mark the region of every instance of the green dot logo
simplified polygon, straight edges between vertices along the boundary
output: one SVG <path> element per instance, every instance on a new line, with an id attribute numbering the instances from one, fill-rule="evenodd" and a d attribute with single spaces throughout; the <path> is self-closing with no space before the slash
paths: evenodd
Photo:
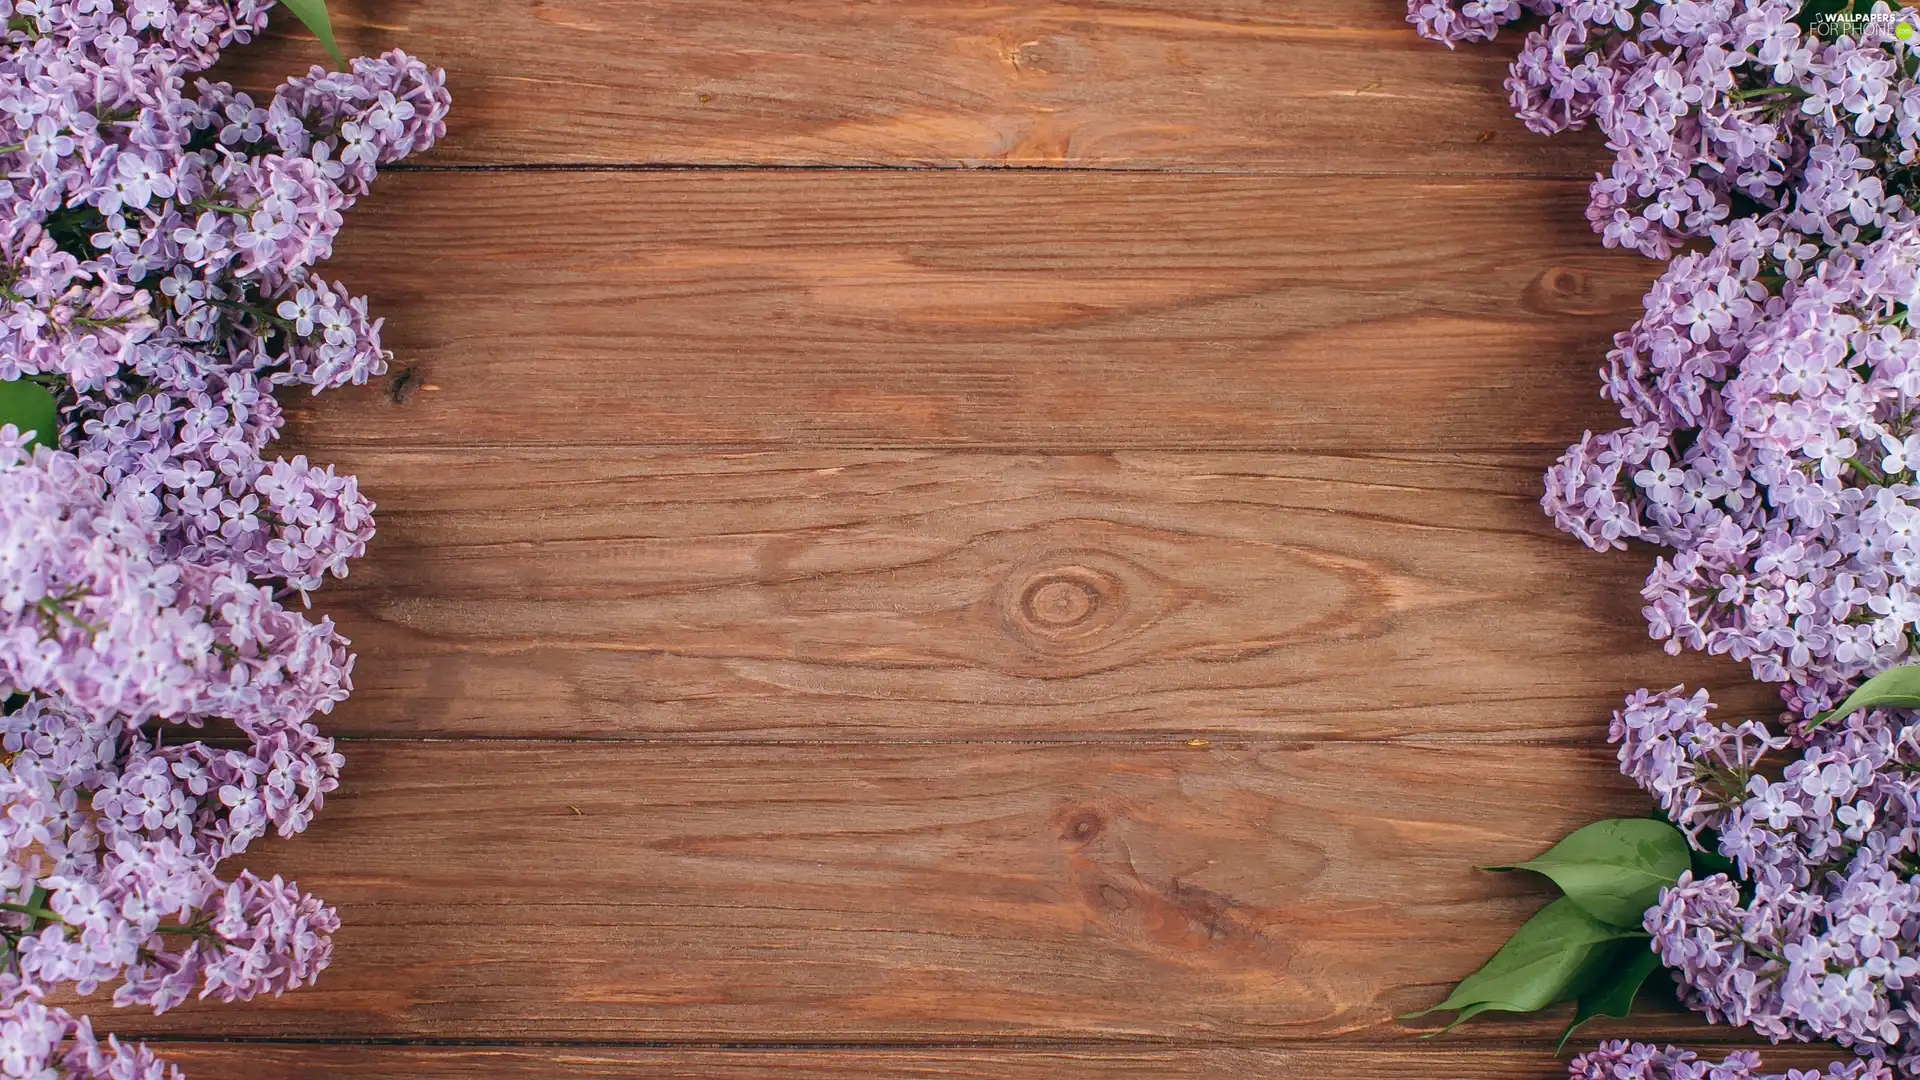
<path id="1" fill-rule="evenodd" d="M 1903 41 L 1907 41 L 1913 39 L 1916 33 L 1915 27 L 1910 23 L 1902 22 L 1896 26 L 1894 33 L 1897 38 Z"/>

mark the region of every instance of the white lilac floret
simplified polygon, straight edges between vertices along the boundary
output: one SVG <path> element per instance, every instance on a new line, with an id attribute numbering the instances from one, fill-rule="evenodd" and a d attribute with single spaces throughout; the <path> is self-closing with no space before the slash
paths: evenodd
<path id="1" fill-rule="evenodd" d="M 0 0 L 0 380 L 33 379 L 56 395 L 62 428 L 37 449 L 12 425 L 0 431 L 0 1078 L 176 1076 L 143 1048 L 94 1039 L 89 1022 L 44 1003 L 52 991 L 111 989 L 114 1003 L 164 1010 L 192 996 L 239 1000 L 309 984 L 329 960 L 335 912 L 287 881 L 216 872 L 260 836 L 301 832 L 338 782 L 341 758 L 314 722 L 348 694 L 353 657 L 329 620 L 305 613 L 306 593 L 345 571 L 373 534 L 372 507 L 349 475 L 268 452 L 283 423 L 275 392 L 358 384 L 384 372 L 387 357 L 365 300 L 317 274 L 350 205 L 369 190 L 377 169 L 430 146 L 443 132 L 448 103 L 442 75 L 398 51 L 332 73 L 317 67 L 262 101 L 200 77 L 224 49 L 261 31 L 271 4 L 262 0 Z M 210 724 L 233 736 L 217 744 L 198 736 Z"/>

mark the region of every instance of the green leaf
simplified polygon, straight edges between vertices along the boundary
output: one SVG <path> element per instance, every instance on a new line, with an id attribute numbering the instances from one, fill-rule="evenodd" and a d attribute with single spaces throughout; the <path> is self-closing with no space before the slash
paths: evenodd
<path id="1" fill-rule="evenodd" d="M 1486 867 L 1491 870 L 1527 870 L 1546 875 L 1562 888 L 1568 898 L 1592 916 L 1620 927 L 1639 928 L 1646 910 L 1657 901 L 1660 888 L 1674 884 L 1679 875 L 1690 868 L 1690 849 L 1683 834 L 1669 824 L 1645 818 L 1603 820 L 1577 830 L 1544 854 L 1528 862 L 1514 865 Z"/>
<path id="2" fill-rule="evenodd" d="M 45 910 L 45 905 L 47 898 L 47 891 L 44 887 L 36 886 L 32 891 L 25 907 L 35 910 Z M 33 933 L 39 929 L 41 921 L 38 916 L 28 916 L 27 933 Z"/>
<path id="3" fill-rule="evenodd" d="M 1438 1011 L 1454 1011 L 1459 1014 L 1448 1029 L 1484 1011 L 1530 1012 L 1582 995 L 1604 975 L 1614 952 L 1609 945 L 1627 939 L 1645 939 L 1647 935 L 1597 920 L 1565 896 L 1546 906 L 1521 927 L 1484 966 L 1461 982 L 1445 1000 L 1432 1008 L 1401 1017 L 1409 1020 Z"/>
<path id="4" fill-rule="evenodd" d="M 1600 1016 L 1626 1018 L 1639 991 L 1646 980 L 1660 965 L 1659 957 L 1645 940 L 1628 940 L 1614 946 L 1614 955 L 1601 977 L 1578 997 L 1576 1015 L 1563 1034 L 1556 1048 L 1556 1054 L 1563 1048 L 1576 1030 L 1590 1020 Z"/>
<path id="5" fill-rule="evenodd" d="M 282 4 L 287 8 L 309 28 L 332 56 L 341 69 L 346 69 L 346 63 L 335 38 L 325 0 L 281 0 Z"/>
<path id="6" fill-rule="evenodd" d="M 32 444 L 56 448 L 58 433 L 58 408 L 54 398 L 46 389 L 34 382 L 23 379 L 0 383 L 0 425 L 13 424 L 23 433 L 30 431 L 34 433 Z"/>
<path id="7" fill-rule="evenodd" d="M 1882 707 L 1920 709 L 1920 665 L 1906 665 L 1889 669 L 1873 677 L 1854 690 L 1837 708 L 1816 717 L 1808 727 L 1814 729 L 1834 719 L 1844 719 L 1857 710 Z"/>

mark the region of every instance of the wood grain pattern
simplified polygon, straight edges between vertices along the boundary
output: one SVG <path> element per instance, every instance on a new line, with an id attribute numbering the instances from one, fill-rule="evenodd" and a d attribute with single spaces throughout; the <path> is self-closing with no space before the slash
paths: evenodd
<path id="1" fill-rule="evenodd" d="M 1438 1044 L 1392 1017 L 1435 1000 L 1543 901 L 1538 884 L 1470 867 L 1531 854 L 1595 815 L 1644 811 L 1599 744 L 1606 712 L 1635 685 L 1704 682 L 1737 714 L 1771 706 L 1731 665 L 1658 656 L 1636 612 L 1647 552 L 1599 558 L 1553 532 L 1536 507 L 1539 469 L 1584 428 L 1613 425 L 1592 374 L 1658 267 L 1600 247 L 1580 216 L 1598 142 L 1525 135 L 1498 88 L 1514 43 L 1451 52 L 1413 38 L 1400 0 L 497 0 L 331 0 L 349 52 L 402 46 L 448 69 L 458 104 L 449 141 L 353 212 L 334 270 L 387 315 L 394 376 L 364 389 L 288 401 L 290 448 L 357 473 L 382 508 L 374 551 L 318 599 L 360 646 L 359 693 L 328 725 L 348 737 L 349 779 L 310 834 L 249 853 L 253 869 L 291 874 L 344 909 L 336 966 L 317 988 L 256 1005 L 102 1017 L 103 1027 L 156 1037 L 201 1080 L 313 1077 L 860 1077 L 1546 1080 L 1564 1069 L 1545 1052 L 1559 1020 L 1486 1019 Z M 319 57 L 285 22 L 222 71 L 257 91 Z M 1609 1030 L 1713 1045 L 1730 1034 L 1659 1010 Z M 1773 1056 L 1776 1068 L 1828 1059 L 1805 1048 Z"/>
<path id="2" fill-rule="evenodd" d="M 245 1007 L 187 1007 L 161 1018 L 114 1013 L 119 1031 L 288 1037 L 886 1043 L 1003 1037 L 1403 1041 L 1438 1025 L 1392 1019 L 1429 1003 L 1477 965 L 1546 898 L 1542 884 L 1472 868 L 1530 856 L 1593 816 L 1645 812 L 1602 748 L 1230 742 L 1205 746 L 703 746 L 558 743 L 383 743 L 350 745 L 348 782 L 308 835 L 247 854 L 247 865 L 293 876 L 343 910 L 335 964 L 318 987 Z M 1477 1021 L 1475 1038 L 1547 1039 L 1554 1020 Z M 1667 1036 L 1697 1034 L 1697 1017 L 1653 1014 L 1617 1029 Z"/>
<path id="3" fill-rule="evenodd" d="M 1298 1077 L 1337 1077 L 1366 1080 L 1531 1080 L 1561 1072 L 1565 1063 L 1542 1051 L 1424 1046 L 1417 1049 L 1339 1046 L 1278 1048 L 1073 1046 L 1032 1048 L 655 1048 L 588 1046 L 561 1048 L 326 1046 L 292 1048 L 268 1044 L 187 1044 L 164 1046 L 165 1055 L 187 1067 L 192 1076 L 245 1076 L 251 1080 L 333 1080 L 341 1076 L 371 1076 L 389 1080 L 551 1080 L 557 1076 L 585 1080 L 768 1080 L 773 1077 L 836 1080 L 1270 1080 Z M 1832 1051 L 1803 1047 L 1767 1048 L 1764 1058 L 1771 1069 L 1822 1067 L 1837 1057 Z M 1703 1057 L 1725 1052 L 1702 1046 Z"/>
<path id="4" fill-rule="evenodd" d="M 1735 712 L 1778 709 L 1736 664 L 1666 658 L 1647 637 L 1636 608 L 1645 555 L 1598 556 L 1554 530 L 1537 506 L 1542 458 L 1208 453 L 1087 455 L 851 451 L 734 454 L 549 451 L 361 451 L 339 458 L 381 507 L 373 553 L 318 598 L 362 652 L 355 696 L 328 725 L 339 734 L 807 740 L 1181 738 L 1204 736 L 1598 740 L 1627 688 L 1705 682 Z"/>
<path id="5" fill-rule="evenodd" d="M 1619 423 L 1597 398 L 1595 374 L 1613 334 L 1634 321 L 1655 263 L 1601 248 L 1582 220 L 1583 186 L 1564 182 L 1354 180 L 1335 187 L 1291 178 L 1032 173 L 699 173 L 625 175 L 417 174 L 391 178 L 350 220 L 336 270 L 353 287 L 370 291 L 407 380 L 294 401 L 291 419 L 307 446 L 394 445 L 976 446 L 1027 449 L 1194 448 L 1385 450 L 1561 449 L 1584 428 Z"/>
<path id="6" fill-rule="evenodd" d="M 1597 139 L 1534 137 L 1511 118 L 1502 85 L 1515 43 L 1450 51 L 1413 36 L 1401 0 L 1011 0 L 780 1 L 734 0 L 502 0 L 484 4 L 423 0 L 333 0 L 341 40 L 350 55 L 400 46 L 446 69 L 459 106 L 448 143 L 429 160 L 444 163 L 1030 166 L 1120 168 L 1247 168 L 1295 173 L 1504 174 L 1591 177 L 1602 156 Z M 225 74 L 259 92 L 324 58 L 308 34 L 284 19 L 285 37 L 239 52 Z"/>

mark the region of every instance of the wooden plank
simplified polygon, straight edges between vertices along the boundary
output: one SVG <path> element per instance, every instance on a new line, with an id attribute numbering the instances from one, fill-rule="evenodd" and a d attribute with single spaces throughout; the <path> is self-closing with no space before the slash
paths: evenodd
<path id="1" fill-rule="evenodd" d="M 1512 174 L 1591 177 L 1603 154 L 1595 137 L 1546 139 L 1527 133 L 1511 116 L 1502 84 L 1516 43 L 1449 51 L 1413 35 L 1401 0 L 1306 0 L 1279 5 L 1253 0 L 1021 0 L 992 4 L 953 0 L 860 4 L 834 0 L 654 0 L 505 0 L 487 5 L 393 0 L 335 0 L 335 23 L 350 54 L 400 46 L 447 70 L 458 109 L 437 163 L 1059 166 L 1113 168 L 1249 168 L 1297 173 Z M 323 59 L 309 34 L 283 19 L 284 37 L 238 53 L 223 74 L 258 92 Z"/>
<path id="2" fill-rule="evenodd" d="M 1305 180 L 1275 177 L 1084 173 L 699 173 L 655 174 L 412 174 L 392 178 L 354 214 L 341 245 L 340 276 L 372 293 L 405 380 L 292 401 L 291 419 L 309 445 L 977 446 L 1030 449 L 1209 448 L 1427 451 L 1562 447 L 1585 427 L 1618 422 L 1598 399 L 1596 373 L 1612 335 L 1632 323 L 1656 264 L 1601 248 L 1581 218 L 1584 186 L 1558 181 Z"/>
<path id="3" fill-rule="evenodd" d="M 1357 1080 L 1564 1080 L 1567 1062 L 1539 1049 L 1339 1046 L 1265 1048 L 1126 1046 L 1101 1045 L 1034 1048 L 684 1048 L 275 1045 L 206 1043 L 161 1046 L 166 1057 L 186 1067 L 193 1080 L 328 1080 L 343 1076 L 371 1076 L 391 1080 L 627 1080 L 793 1080 L 1074 1080 L 1277 1080 L 1294 1077 Z M 1821 1067 L 1840 1056 L 1831 1050 L 1781 1046 L 1763 1051 L 1770 1070 Z M 1703 1056 L 1722 1056 L 1726 1050 L 1699 1046 Z"/>
<path id="4" fill-rule="evenodd" d="M 1418 457 L 1200 453 L 1055 456 L 934 452 L 787 452 L 727 455 L 596 451 L 412 451 L 359 449 L 335 458 L 379 504 L 380 531 L 367 558 L 316 597 L 360 649 L 356 695 L 327 725 L 346 735 L 806 740 L 1184 738 L 1200 736 L 1601 740 L 1607 715 L 1636 686 L 1707 683 L 1732 710 L 1774 711 L 1778 701 L 1735 664 L 1666 657 L 1647 639 L 1637 602 L 1645 555 L 1598 556 L 1553 529 L 1537 507 L 1543 457 Z"/>
<path id="5" fill-rule="evenodd" d="M 1401 1024 L 1393 1016 L 1431 1003 L 1476 966 L 1546 898 L 1541 883 L 1472 869 L 1528 856 L 1595 816 L 1646 811 L 1602 750 L 1543 746 L 1219 743 L 1208 746 L 726 746 L 498 742 L 354 744 L 346 784 L 309 834 L 248 853 L 253 868 L 290 875 L 342 907 L 335 966 L 318 987 L 245 1007 L 189 1006 L 161 1018 L 113 1012 L 107 1021 L 122 1033 L 294 1037 L 750 1042 L 950 1041 L 997 1037 L 1413 1042 L 1430 1024 Z M 1564 1019 L 1476 1023 L 1478 1038 L 1546 1040 Z M 1691 1036 L 1696 1017 L 1654 1015 L 1611 1030 Z"/>

